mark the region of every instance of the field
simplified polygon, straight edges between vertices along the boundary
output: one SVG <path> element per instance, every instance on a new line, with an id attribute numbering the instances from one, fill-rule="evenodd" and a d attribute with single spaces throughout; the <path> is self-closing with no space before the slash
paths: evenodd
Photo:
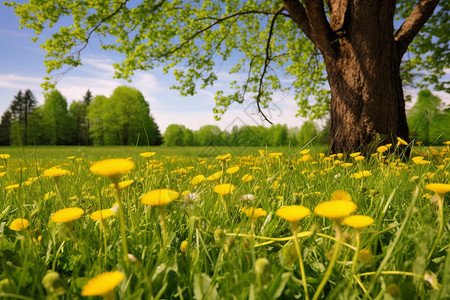
<path id="1" fill-rule="evenodd" d="M 450 158 L 448 147 L 411 149 L 413 160 L 406 160 L 394 144 L 366 157 L 356 154 L 348 156 L 323 154 L 327 149 L 187 147 L 183 148 L 145 147 L 0 147 L 0 299 L 79 299 L 90 296 L 112 299 L 401 299 L 445 299 L 450 297 L 450 253 L 448 185 Z"/>

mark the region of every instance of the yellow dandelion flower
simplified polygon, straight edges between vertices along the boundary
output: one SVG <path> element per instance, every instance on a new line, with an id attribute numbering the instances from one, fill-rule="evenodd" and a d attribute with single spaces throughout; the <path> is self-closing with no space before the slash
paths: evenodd
<path id="1" fill-rule="evenodd" d="M 245 182 L 251 182 L 249 181 L 253 180 L 253 176 L 249 174 L 244 175 L 241 179 L 241 180 Z"/>
<path id="2" fill-rule="evenodd" d="M 381 146 L 377 148 L 377 152 L 380 153 L 382 153 L 388 150 L 389 148 L 386 146 Z"/>
<path id="3" fill-rule="evenodd" d="M 345 200 L 331 200 L 320 203 L 315 209 L 314 212 L 317 215 L 333 219 L 338 219 L 343 218 L 347 216 L 355 210 L 357 206 L 354 202 Z"/>
<path id="4" fill-rule="evenodd" d="M 239 170 L 239 166 L 233 166 L 235 167 L 231 167 L 226 170 L 226 173 L 230 174 L 234 174 L 235 173 Z"/>
<path id="5" fill-rule="evenodd" d="M 118 271 L 114 271 L 110 272 L 105 272 L 95 277 L 90 279 L 83 288 L 81 294 L 83 296 L 102 296 L 107 294 L 113 291 L 116 286 L 123 280 L 124 274 Z"/>
<path id="6" fill-rule="evenodd" d="M 341 166 L 345 168 L 353 166 L 353 164 L 351 163 L 342 163 Z"/>
<path id="7" fill-rule="evenodd" d="M 209 181 L 214 181 L 218 179 L 222 176 L 223 172 L 224 171 L 219 171 L 211 175 L 206 178 L 208 182 Z"/>
<path id="8" fill-rule="evenodd" d="M 445 193 L 450 192 L 450 184 L 436 183 L 433 183 L 425 185 L 425 188 L 434 192 L 441 198 L 443 198 L 445 194 Z"/>
<path id="9" fill-rule="evenodd" d="M 185 252 L 187 249 L 188 245 L 188 241 L 186 240 L 185 240 L 181 243 L 180 247 L 180 251 L 183 252 Z"/>
<path id="10" fill-rule="evenodd" d="M 6 159 L 10 158 L 10 155 L 8 154 L 0 154 L 0 159 Z"/>
<path id="11" fill-rule="evenodd" d="M 406 141 L 399 137 L 397 137 L 398 145 L 403 145 L 407 146 L 408 144 Z"/>
<path id="12" fill-rule="evenodd" d="M 115 212 L 110 209 L 103 209 L 101 210 L 97 210 L 90 214 L 90 218 L 95 221 L 101 220 L 105 220 L 111 216 L 114 215 Z"/>
<path id="13" fill-rule="evenodd" d="M 416 156 L 415 158 L 414 156 L 411 160 L 416 164 L 419 164 L 423 159 L 424 161 L 424 157 L 422 156 Z"/>
<path id="14" fill-rule="evenodd" d="M 147 193 L 142 196 L 142 203 L 145 204 L 153 206 L 162 206 L 167 204 L 179 198 L 179 193 L 173 190 L 169 189 L 156 189 L 158 190 L 153 190 Z"/>
<path id="15" fill-rule="evenodd" d="M 108 159 L 95 162 L 90 168 L 91 172 L 97 175 L 101 175 L 109 177 L 114 183 L 118 182 L 119 178 L 121 174 L 126 173 L 130 171 L 135 167 L 134 163 L 127 159 L 119 158 L 112 159 Z"/>
<path id="16" fill-rule="evenodd" d="M 205 180 L 205 176 L 203 175 L 197 175 L 195 176 L 191 179 L 190 184 L 194 185 L 198 185 L 199 184 Z"/>
<path id="17" fill-rule="evenodd" d="M 132 180 L 128 180 L 124 181 L 118 183 L 119 188 L 123 189 L 129 186 L 133 183 L 134 183 L 134 180 L 130 179 Z M 116 186 L 114 184 L 110 184 L 111 188 L 112 187 Z"/>
<path id="18" fill-rule="evenodd" d="M 343 220 L 343 223 L 356 229 L 360 229 L 360 228 L 372 225 L 374 221 L 374 219 L 368 216 L 360 215 L 355 215 L 347 217 Z"/>
<path id="19" fill-rule="evenodd" d="M 363 156 L 358 156 L 354 157 L 355 162 L 356 161 L 360 161 L 364 160 L 365 157 Z"/>
<path id="20" fill-rule="evenodd" d="M 51 215 L 51 221 L 55 223 L 67 223 L 80 218 L 83 214 L 84 212 L 81 208 L 75 207 L 70 207 L 72 208 L 68 208 L 62 209 L 57 211 Z"/>
<path id="21" fill-rule="evenodd" d="M 157 154 L 155 153 L 157 152 L 144 152 L 139 154 L 140 156 L 145 158 L 149 158 Z"/>
<path id="22" fill-rule="evenodd" d="M 352 178 L 361 179 L 359 178 L 368 177 L 372 175 L 373 174 L 369 171 L 364 171 L 366 170 L 355 173 L 349 176 Z"/>
<path id="23" fill-rule="evenodd" d="M 232 157 L 230 153 L 224 155 L 220 155 L 215 158 L 215 159 L 223 162 L 224 161 L 231 159 L 231 157 Z"/>
<path id="24" fill-rule="evenodd" d="M 13 220 L 9 227 L 11 230 L 16 231 L 20 231 L 26 228 L 30 225 L 28 220 L 27 219 L 19 218 L 14 220 Z"/>
<path id="25" fill-rule="evenodd" d="M 301 205 L 289 205 L 291 206 L 286 206 L 279 208 L 276 212 L 277 215 L 283 219 L 288 221 L 291 222 L 297 222 L 302 219 L 310 215 L 310 209 Z"/>
<path id="26" fill-rule="evenodd" d="M 331 195 L 332 200 L 341 200 L 352 201 L 352 199 L 349 193 L 345 191 L 339 190 L 335 190 Z"/>
<path id="27" fill-rule="evenodd" d="M 72 160 L 76 157 L 74 156 L 70 156 L 66 157 L 67 159 Z"/>
<path id="28" fill-rule="evenodd" d="M 356 153 L 352 153 L 351 152 L 350 157 L 354 157 L 353 158 L 358 156 L 362 153 L 360 152 L 354 152 Z"/>
<path id="29" fill-rule="evenodd" d="M 284 154 L 282 153 L 279 152 L 275 153 L 269 153 L 268 156 L 271 157 L 275 158 L 279 158 Z"/>
<path id="30" fill-rule="evenodd" d="M 249 207 L 250 208 L 245 208 L 241 209 L 241 210 L 247 217 L 255 219 L 262 217 L 267 215 L 267 211 L 261 208 Z"/>
<path id="31" fill-rule="evenodd" d="M 216 185 L 214 188 L 214 192 L 218 193 L 220 195 L 226 195 L 232 193 L 235 188 L 236 187 L 232 184 L 219 184 L 221 185 Z"/>
<path id="32" fill-rule="evenodd" d="M 299 152 L 299 153 L 303 155 L 308 154 L 310 151 L 310 149 L 305 149 Z"/>
<path id="33" fill-rule="evenodd" d="M 192 192 L 190 190 L 186 190 L 184 191 L 180 194 L 184 197 L 185 197 Z"/>
<path id="34" fill-rule="evenodd" d="M 43 172 L 43 176 L 48 177 L 58 177 L 63 176 L 71 173 L 67 170 L 62 169 L 57 167 L 53 167 L 48 169 L 47 169 Z"/>
<path id="35" fill-rule="evenodd" d="M 450 141 L 446 141 L 442 143 L 445 145 L 450 146 Z"/>
<path id="36" fill-rule="evenodd" d="M 0 172 L 0 178 L 6 175 L 6 172 Z"/>
<path id="37" fill-rule="evenodd" d="M 9 185 L 5 187 L 5 190 L 11 190 L 19 188 L 20 185 L 18 184 L 11 184 L 13 185 Z"/>

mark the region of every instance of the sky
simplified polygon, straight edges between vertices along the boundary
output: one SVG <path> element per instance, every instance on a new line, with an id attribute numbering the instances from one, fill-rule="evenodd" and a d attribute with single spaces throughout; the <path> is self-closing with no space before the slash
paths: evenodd
<path id="1" fill-rule="evenodd" d="M 220 121 L 215 121 L 213 111 L 215 105 L 214 96 L 216 90 L 222 89 L 226 90 L 230 81 L 236 78 L 228 74 L 219 74 L 220 81 L 215 84 L 214 88 L 198 91 L 196 95 L 189 97 L 180 96 L 178 92 L 169 88 L 176 83 L 172 75 L 163 73 L 157 69 L 150 71 L 136 71 L 131 82 L 115 79 L 112 64 L 119 61 L 120 57 L 115 53 L 102 50 L 94 46 L 89 46 L 82 52 L 82 61 L 83 65 L 67 72 L 55 87 L 66 97 L 68 104 L 75 100 L 81 100 L 88 89 L 95 95 L 104 95 L 109 97 L 115 88 L 121 85 L 131 86 L 141 91 L 150 106 L 151 113 L 162 133 L 169 124 L 180 124 L 195 130 L 204 125 L 211 124 L 219 126 L 223 130 L 230 130 L 235 125 L 260 125 L 271 126 L 257 113 L 255 103 L 232 104 Z M 37 98 L 39 105 L 44 104 L 44 91 L 40 86 L 46 73 L 44 63 L 45 51 L 39 48 L 40 40 L 36 43 L 32 42 L 33 31 L 26 29 L 19 30 L 19 18 L 13 13 L 13 9 L 0 3 L 0 116 L 7 109 L 19 90 L 30 89 Z M 297 108 L 292 95 L 283 95 L 275 92 L 272 104 L 264 112 L 273 123 L 285 124 L 290 127 L 299 126 L 306 120 L 296 116 Z M 440 93 L 439 96 L 450 104 L 450 99 L 448 94 Z M 405 91 L 414 97 L 417 91 Z"/>

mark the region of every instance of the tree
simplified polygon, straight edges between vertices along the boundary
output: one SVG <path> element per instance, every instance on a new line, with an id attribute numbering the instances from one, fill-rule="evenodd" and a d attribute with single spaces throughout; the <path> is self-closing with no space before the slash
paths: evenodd
<path id="1" fill-rule="evenodd" d="M 0 145 L 5 146 L 10 145 L 10 130 L 12 121 L 11 120 L 11 112 L 8 108 L 3 114 L 1 118 L 0 129 Z"/>
<path id="2" fill-rule="evenodd" d="M 449 8 L 448 1 L 430 0 L 421 0 L 417 3 L 405 0 L 340 0 L 226 1 L 165 1 L 132 3 L 127 1 L 83 1 L 74 6 L 71 1 L 32 1 L 23 4 L 9 3 L 20 17 L 22 26 L 34 29 L 37 36 L 46 28 L 58 28 L 58 21 L 64 22 L 42 46 L 48 51 L 46 65 L 49 72 L 68 66 L 81 65 L 81 53 L 95 35 L 101 37 L 102 48 L 117 51 L 126 55 L 124 61 L 115 65 L 117 77 L 129 78 L 135 69 L 148 70 L 165 63 L 165 72 L 171 68 L 180 83 L 178 87 L 182 95 L 193 95 L 198 87 L 203 88 L 210 86 L 216 81 L 224 61 L 232 59 L 235 64 L 230 71 L 246 77 L 242 82 L 232 81 L 231 87 L 237 89 L 227 94 L 220 90 L 216 95 L 216 117 L 220 117 L 232 102 L 242 102 L 249 98 L 255 99 L 259 110 L 268 105 L 275 90 L 294 90 L 300 115 L 321 117 L 330 109 L 330 144 L 333 152 L 347 152 L 359 147 L 363 149 L 378 136 L 395 143 L 395 136 L 408 140 L 409 133 L 406 118 L 400 66 L 408 48 L 411 59 L 406 68 L 409 74 L 420 73 L 424 67 L 427 71 L 420 84 L 433 84 L 440 89 L 449 90 L 440 80 L 449 61 L 447 25 Z M 274 66 L 284 69 L 287 78 L 279 78 Z M 67 16 L 71 16 L 74 24 L 67 24 Z M 403 76 L 407 80 L 413 80 L 414 76 Z M 102 36 L 111 36 L 110 43 Z M 54 83 L 47 77 L 49 87 Z M 183 63 L 187 68 L 178 68 Z"/>
<path id="3" fill-rule="evenodd" d="M 37 101 L 31 90 L 27 89 L 24 93 L 20 90 L 11 103 L 9 109 L 11 113 L 12 126 L 11 137 L 13 144 L 25 145 L 28 144 L 28 128 L 29 130 L 28 121 L 30 115 L 31 115 L 37 104 Z"/>
<path id="4" fill-rule="evenodd" d="M 43 118 L 44 127 L 46 134 L 44 144 L 57 145 L 66 145 L 71 143 L 73 139 L 72 140 L 74 129 L 74 121 L 70 117 L 68 113 L 67 102 L 66 98 L 57 90 L 53 90 L 45 95 L 45 101 L 41 111 Z"/>
<path id="5" fill-rule="evenodd" d="M 450 122 L 448 110 L 441 111 L 442 102 L 440 98 L 432 94 L 430 90 L 423 90 L 418 93 L 418 97 L 416 102 L 408 112 L 408 123 L 411 129 L 411 137 L 417 141 L 421 141 L 425 144 L 428 145 L 432 143 L 447 141 L 450 137 Z"/>
<path id="6" fill-rule="evenodd" d="M 166 129 L 163 136 L 165 146 L 180 146 L 184 145 L 183 142 L 184 136 L 185 126 L 176 124 L 170 124 Z"/>
<path id="7" fill-rule="evenodd" d="M 298 133 L 297 140 L 299 145 L 303 146 L 315 138 L 318 133 L 317 127 L 313 120 L 307 120 L 301 127 Z"/>

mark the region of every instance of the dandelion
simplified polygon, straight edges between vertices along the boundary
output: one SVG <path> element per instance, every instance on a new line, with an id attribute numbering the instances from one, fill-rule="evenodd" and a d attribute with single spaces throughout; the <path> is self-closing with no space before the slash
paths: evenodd
<path id="1" fill-rule="evenodd" d="M 118 183 L 121 175 L 130 171 L 135 167 L 134 163 L 127 159 L 119 158 L 112 159 L 108 159 L 95 162 L 90 168 L 91 172 L 97 175 L 101 175 L 109 177 L 114 184 Z"/>
<path id="2" fill-rule="evenodd" d="M 335 190 L 331 195 L 332 200 L 341 200 L 352 201 L 352 199 L 349 193 L 345 191 L 339 190 Z"/>
<path id="3" fill-rule="evenodd" d="M 353 158 L 355 159 L 354 160 L 358 162 L 359 161 L 365 160 L 363 159 L 366 157 L 362 156 L 357 156 Z"/>
<path id="4" fill-rule="evenodd" d="M 226 173 L 230 174 L 234 174 L 235 173 L 239 170 L 239 166 L 233 166 L 235 167 L 231 167 L 226 170 Z"/>
<path id="5" fill-rule="evenodd" d="M 114 215 L 115 212 L 110 209 L 103 209 L 101 210 L 97 210 L 90 214 L 90 218 L 95 221 L 104 220 L 105 220 L 111 216 Z"/>
<path id="6" fill-rule="evenodd" d="M 347 217 L 343 220 L 343 223 L 354 228 L 356 231 L 356 250 L 353 259 L 352 269 L 352 273 L 355 273 L 354 272 L 359 254 L 360 240 L 360 229 L 364 227 L 372 225 L 374 221 L 372 217 L 361 215 L 355 215 Z"/>
<path id="7" fill-rule="evenodd" d="M 206 178 L 207 181 L 213 181 L 217 180 L 222 176 L 223 172 L 224 171 L 219 171 L 211 175 Z"/>
<path id="8" fill-rule="evenodd" d="M 13 185 L 9 185 L 5 187 L 5 190 L 13 190 L 19 188 L 20 184 L 11 184 Z"/>
<path id="9" fill-rule="evenodd" d="M 43 176 L 48 177 L 49 177 L 55 178 L 60 177 L 71 173 L 67 170 L 62 169 L 57 167 L 53 167 L 48 169 L 47 169 L 43 172 Z"/>
<path id="10" fill-rule="evenodd" d="M 84 212 L 81 208 L 75 207 L 70 207 L 72 208 L 68 208 L 62 209 L 57 211 L 51 215 L 51 221 L 55 223 L 68 223 L 80 218 L 84 213 Z"/>
<path id="11" fill-rule="evenodd" d="M 130 179 L 132 180 L 129 180 L 118 182 L 118 185 L 120 189 L 123 189 L 129 186 L 133 183 L 134 183 L 134 180 Z M 113 182 L 112 184 L 109 185 L 112 187 L 114 187 L 115 186 Z"/>
<path id="12" fill-rule="evenodd" d="M 180 251 L 184 253 L 185 252 L 186 252 L 188 246 L 188 242 L 189 241 L 185 240 L 181 243 L 180 247 Z"/>
<path id="13" fill-rule="evenodd" d="M 377 148 L 377 152 L 381 154 L 381 153 L 386 152 L 389 148 L 386 146 L 380 146 Z"/>
<path id="14" fill-rule="evenodd" d="M 408 144 L 406 141 L 399 137 L 397 137 L 397 142 L 398 140 L 397 147 L 401 145 L 403 145 L 407 146 Z"/>
<path id="15" fill-rule="evenodd" d="M 307 208 L 301 205 L 293 205 L 291 206 L 285 206 L 278 209 L 276 213 L 277 215 L 291 223 L 291 229 L 293 234 L 293 238 L 294 242 L 297 252 L 302 279 L 303 286 L 305 295 L 305 299 L 309 299 L 306 279 L 306 275 L 304 267 L 302 254 L 297 236 L 298 230 L 298 221 L 310 215 L 310 209 Z"/>
<path id="16" fill-rule="evenodd" d="M 434 183 L 429 184 L 425 185 L 425 188 L 436 193 L 442 200 L 447 192 L 450 192 L 450 184 Z"/>
<path id="17" fill-rule="evenodd" d="M 317 288 L 312 300 L 317 300 L 324 287 L 330 276 L 333 268 L 338 256 L 340 250 L 341 244 L 341 225 L 340 223 L 342 219 L 347 216 L 354 211 L 357 207 L 357 205 L 351 201 L 343 200 L 331 200 L 320 203 L 315 209 L 314 212 L 317 215 L 333 219 L 333 222 L 335 226 L 335 230 L 336 240 L 335 247 L 331 259 L 324 276 L 322 280 Z"/>
<path id="18" fill-rule="evenodd" d="M 350 156 L 351 157 L 353 158 L 358 156 L 362 153 L 360 152 L 354 152 L 356 153 L 351 153 Z"/>
<path id="19" fill-rule="evenodd" d="M 19 218 L 18 219 L 14 219 L 10 225 L 9 228 L 14 231 L 20 231 L 26 228 L 30 225 L 28 220 L 27 219 Z"/>
<path id="20" fill-rule="evenodd" d="M 235 188 L 236 187 L 232 184 L 219 184 L 221 185 L 216 185 L 214 188 L 214 192 L 219 193 L 217 194 L 224 196 L 222 195 L 227 195 L 231 193 L 232 193 Z"/>
<path id="21" fill-rule="evenodd" d="M 179 193 L 173 190 L 169 189 L 156 189 L 158 190 L 153 190 L 147 193 L 142 196 L 142 203 L 147 205 L 156 206 L 163 206 L 179 198 Z"/>
<path id="22" fill-rule="evenodd" d="M 317 215 L 337 220 L 341 219 L 347 216 L 355 210 L 357 206 L 354 202 L 346 200 L 331 200 L 320 203 L 315 209 L 314 212 Z"/>
<path id="23" fill-rule="evenodd" d="M 246 174 L 240 179 L 244 182 L 251 182 L 249 181 L 253 180 L 253 176 L 249 174 Z"/>
<path id="24" fill-rule="evenodd" d="M 199 175 L 195 176 L 191 179 L 190 184 L 194 185 L 198 185 L 199 184 L 205 180 L 205 176 L 203 175 Z"/>
<path id="25" fill-rule="evenodd" d="M 149 158 L 157 154 L 155 153 L 157 152 L 144 152 L 139 154 L 140 156 L 145 158 Z"/>
<path id="26" fill-rule="evenodd" d="M 267 215 L 267 211 L 261 208 L 249 207 L 247 208 L 240 209 L 246 216 L 255 220 L 259 218 Z"/>
<path id="27" fill-rule="evenodd" d="M 125 215 L 120 191 L 119 180 L 121 175 L 130 171 L 135 167 L 134 163 L 127 159 L 119 158 L 115 158 L 113 159 L 109 159 L 98 161 L 91 165 L 90 170 L 93 174 L 109 177 L 113 184 L 115 188 L 118 205 L 119 218 L 120 222 L 120 228 L 124 261 L 128 262 L 127 258 L 128 250 L 126 238 L 125 221 Z"/>
<path id="28" fill-rule="evenodd" d="M 124 278 L 124 274 L 118 271 L 113 271 L 111 272 L 105 272 L 95 277 L 90 279 L 83 287 L 81 294 L 83 296 L 102 296 L 107 299 L 114 299 L 113 293 L 114 289 Z"/>
<path id="29" fill-rule="evenodd" d="M 215 159 L 220 161 L 223 162 L 230 160 L 231 160 L 231 156 L 232 157 L 230 153 L 227 154 L 223 155 L 220 155 L 215 158 Z"/>
<path id="30" fill-rule="evenodd" d="M 9 154 L 0 154 L 0 159 L 4 159 L 5 160 L 11 157 L 10 156 Z"/>

